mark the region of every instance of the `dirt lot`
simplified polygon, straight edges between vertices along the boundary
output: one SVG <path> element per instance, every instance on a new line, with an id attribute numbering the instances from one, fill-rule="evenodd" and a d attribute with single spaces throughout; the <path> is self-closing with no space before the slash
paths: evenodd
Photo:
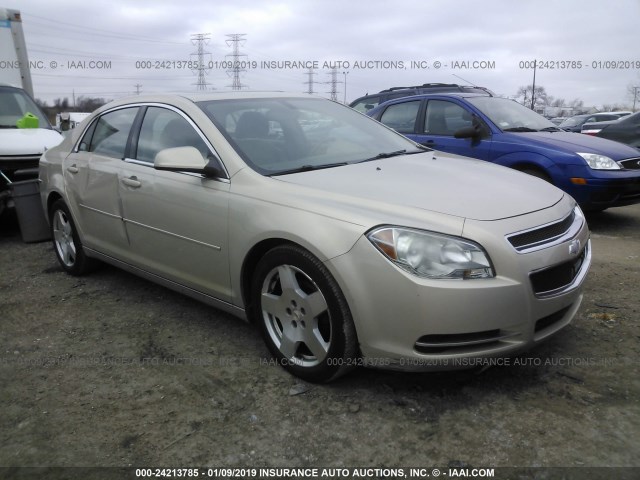
<path id="1" fill-rule="evenodd" d="M 463 466 L 489 467 L 510 466 L 640 466 L 640 205 L 605 212 L 589 217 L 595 258 L 586 285 L 586 298 L 574 322 L 559 335 L 532 352 L 511 360 L 511 366 L 494 367 L 480 373 L 410 374 L 361 369 L 329 386 L 304 385 L 268 360 L 267 352 L 256 330 L 230 316 L 109 266 L 81 279 L 68 276 L 58 266 L 50 243 L 25 244 L 21 241 L 14 218 L 3 218 L 0 233 L 0 466 L 242 466 L 246 467 Z"/>

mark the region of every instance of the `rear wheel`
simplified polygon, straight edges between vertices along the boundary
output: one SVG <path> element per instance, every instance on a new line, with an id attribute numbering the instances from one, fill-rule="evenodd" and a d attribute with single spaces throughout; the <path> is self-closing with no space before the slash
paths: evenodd
<path id="1" fill-rule="evenodd" d="M 97 262 L 93 259 L 87 257 L 85 253 L 74 223 L 68 208 L 62 199 L 58 199 L 52 206 L 50 210 L 51 230 L 53 241 L 54 249 L 59 262 L 65 271 L 73 275 L 83 275 L 94 269 Z"/>
<path id="2" fill-rule="evenodd" d="M 323 264 L 309 252 L 297 246 L 287 245 L 274 248 L 265 255 L 257 266 L 252 287 L 252 314 L 259 327 L 268 348 L 282 366 L 296 376 L 311 382 L 327 382 L 345 373 L 355 365 L 357 346 L 355 329 L 346 300 L 335 280 Z"/>

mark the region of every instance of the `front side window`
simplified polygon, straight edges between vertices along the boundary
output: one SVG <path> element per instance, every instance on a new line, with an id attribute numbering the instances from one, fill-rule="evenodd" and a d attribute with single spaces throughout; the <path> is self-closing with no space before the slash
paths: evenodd
<path id="1" fill-rule="evenodd" d="M 424 133 L 435 135 L 441 135 L 452 136 L 460 129 L 472 126 L 472 116 L 467 110 L 452 102 L 439 100 L 430 100 L 427 105 L 424 127 Z"/>
<path id="2" fill-rule="evenodd" d="M 83 144 L 88 146 L 88 151 L 101 155 L 109 157 L 123 159 L 125 156 L 127 142 L 132 125 L 138 110 L 137 106 L 136 108 L 127 108 L 121 109 L 104 114 L 98 120 L 94 128 L 89 129 L 86 136 L 92 132 L 93 134 L 90 141 L 83 139 L 81 143 L 81 151 Z"/>
<path id="3" fill-rule="evenodd" d="M 421 101 L 410 101 L 391 105 L 387 108 L 385 110 L 381 117 L 380 121 L 391 128 L 401 133 L 413 133 L 418 112 Z"/>
<path id="4" fill-rule="evenodd" d="M 143 120 L 138 141 L 136 159 L 142 161 L 153 163 L 158 152 L 164 149 L 186 146 L 195 147 L 205 159 L 209 156 L 209 148 L 191 124 L 186 119 L 176 112 L 165 108 L 157 107 L 148 107 Z"/>

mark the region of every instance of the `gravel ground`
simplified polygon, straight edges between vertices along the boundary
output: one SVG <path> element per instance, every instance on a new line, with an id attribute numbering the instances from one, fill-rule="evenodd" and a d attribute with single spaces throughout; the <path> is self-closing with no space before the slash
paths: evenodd
<path id="1" fill-rule="evenodd" d="M 479 372 L 413 374 L 360 369 L 330 385 L 304 385 L 271 362 L 256 329 L 237 319 L 107 265 L 82 279 L 68 276 L 59 268 L 50 243 L 23 244 L 13 217 L 5 215 L 0 226 L 0 466 L 81 466 L 354 467 L 395 466 L 640 467 L 640 327 L 640 205 L 611 210 L 589 217 L 594 249 L 594 262 L 585 287 L 585 301 L 573 323 L 550 341 L 502 366 Z M 640 478 L 640 470 L 624 470 L 632 478 Z M 0 477 L 15 470 L 2 469 Z"/>

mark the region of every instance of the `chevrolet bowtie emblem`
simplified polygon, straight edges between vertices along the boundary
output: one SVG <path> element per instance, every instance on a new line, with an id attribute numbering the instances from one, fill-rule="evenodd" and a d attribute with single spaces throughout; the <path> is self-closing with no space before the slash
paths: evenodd
<path id="1" fill-rule="evenodd" d="M 580 252 L 581 243 L 579 239 L 574 239 L 569 245 L 569 253 L 572 255 L 576 255 Z"/>

